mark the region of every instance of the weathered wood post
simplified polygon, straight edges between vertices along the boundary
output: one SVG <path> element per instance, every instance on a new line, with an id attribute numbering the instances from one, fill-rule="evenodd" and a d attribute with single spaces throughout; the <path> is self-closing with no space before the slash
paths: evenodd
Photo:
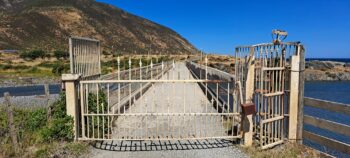
<path id="1" fill-rule="evenodd" d="M 13 146 L 14 149 L 16 154 L 17 154 L 19 150 L 17 136 L 16 128 L 14 124 L 13 112 L 13 108 L 10 100 L 10 96 L 9 92 L 5 92 L 4 95 L 6 109 L 7 113 L 8 121 L 9 130 Z"/>
<path id="2" fill-rule="evenodd" d="M 51 111 L 50 100 L 49 96 L 50 98 L 49 85 L 50 84 L 44 84 L 45 95 L 47 108 L 47 119 L 51 119 Z"/>
<path id="3" fill-rule="evenodd" d="M 290 83 L 290 87 L 289 108 L 289 119 L 288 134 L 288 138 L 290 141 L 294 141 L 299 139 L 297 136 L 299 132 L 297 131 L 302 127 L 303 105 L 300 105 L 300 102 L 303 102 L 303 90 L 304 84 L 303 79 L 304 81 L 303 75 L 301 79 L 300 76 L 303 72 L 304 66 L 304 64 L 300 64 L 305 60 L 304 57 L 303 52 L 301 52 L 301 47 L 302 46 L 298 45 L 297 50 L 297 54 L 292 56 L 291 59 L 291 66 Z"/>
<path id="4" fill-rule="evenodd" d="M 250 53 L 248 57 L 247 66 L 247 73 L 245 91 L 245 99 L 244 101 L 246 106 L 249 106 L 245 108 L 251 108 L 249 104 L 252 103 L 253 103 L 254 87 L 254 77 L 255 67 L 254 58 L 255 60 L 254 53 L 254 47 L 250 47 Z M 242 144 L 246 147 L 251 146 L 253 142 L 253 114 L 249 112 L 250 113 L 243 114 L 243 134 L 244 144 Z"/>
<path id="5" fill-rule="evenodd" d="M 77 116 L 79 115 L 78 110 L 79 109 L 78 104 L 78 86 L 80 78 L 80 74 L 62 74 L 62 81 L 64 82 L 66 95 L 66 111 L 69 116 L 73 117 L 74 123 L 73 131 L 75 136 L 75 140 L 77 140 L 78 136 L 79 129 L 78 118 Z"/>
<path id="6" fill-rule="evenodd" d="M 304 112 L 303 114 L 304 106 L 304 89 L 305 67 L 305 50 L 303 46 L 304 45 L 298 45 L 298 51 L 300 59 L 299 72 L 299 91 L 298 114 L 297 134 L 296 138 L 298 143 L 301 144 L 303 143 L 303 128 Z"/>

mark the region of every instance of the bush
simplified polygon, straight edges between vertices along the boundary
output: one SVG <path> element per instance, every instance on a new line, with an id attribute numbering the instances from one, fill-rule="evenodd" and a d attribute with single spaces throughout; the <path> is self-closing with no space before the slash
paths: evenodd
<path id="1" fill-rule="evenodd" d="M 98 97 L 99 103 L 97 106 L 97 95 L 93 93 L 89 93 L 88 98 L 88 105 L 89 113 L 95 114 L 99 113 L 99 114 L 103 113 L 107 113 L 107 104 L 108 106 L 107 99 L 105 93 L 101 90 L 100 89 Z M 104 124 L 100 121 L 102 121 L 104 116 L 98 116 L 93 120 L 89 119 L 89 131 L 90 131 L 89 135 L 92 136 L 94 131 L 100 130 L 100 134 L 103 134 L 102 129 L 103 131 L 103 126 L 106 135 L 108 131 L 108 123 L 106 120 Z M 100 135 L 98 135 L 98 132 L 95 132 L 94 135 L 96 137 L 103 137 Z M 88 122 L 87 119 L 88 118 L 85 118 L 85 122 Z M 99 126 L 98 124 L 99 121 Z"/>
<path id="2" fill-rule="evenodd" d="M 54 51 L 54 57 L 58 60 L 62 58 L 63 59 L 68 59 L 69 57 L 69 53 L 64 51 L 56 50 L 58 51 Z"/>
<path id="3" fill-rule="evenodd" d="M 8 70 L 12 69 L 15 70 L 19 70 L 28 69 L 29 67 L 30 66 L 22 65 L 14 65 L 8 64 L 4 65 L 0 64 L 0 69 L 4 70 Z"/>
<path id="4" fill-rule="evenodd" d="M 40 131 L 40 135 L 42 136 L 43 141 L 48 141 L 50 142 L 54 140 L 60 140 L 60 141 L 64 140 L 69 141 L 73 139 L 74 138 L 73 127 L 73 118 L 67 115 L 66 112 L 66 98 L 64 93 L 60 94 L 60 99 L 53 103 L 52 108 L 52 119 L 50 119 L 45 127 Z"/>
<path id="5" fill-rule="evenodd" d="M 44 59 L 43 58 L 47 57 L 46 53 L 42 50 L 35 50 L 28 52 L 24 52 L 20 54 L 20 57 L 24 59 L 27 59 L 34 60 L 40 57 L 40 58 Z"/>
<path id="6" fill-rule="evenodd" d="M 27 71 L 30 73 L 36 73 L 40 71 L 37 67 L 33 67 Z"/>
<path id="7" fill-rule="evenodd" d="M 63 73 L 67 72 L 69 70 L 69 66 L 66 64 L 56 63 L 52 65 L 52 73 L 56 74 L 57 75 L 61 75 Z"/>
<path id="8" fill-rule="evenodd" d="M 49 156 L 44 154 L 49 152 L 44 148 L 40 147 L 42 145 L 52 146 L 52 144 L 48 144 L 49 142 L 58 141 L 70 141 L 74 139 L 73 130 L 73 118 L 67 115 L 66 114 L 66 106 L 65 95 L 62 93 L 59 100 L 58 100 L 51 105 L 52 110 L 51 113 L 51 119 L 47 119 L 47 113 L 46 108 L 40 108 L 32 110 L 24 109 L 14 108 L 13 112 L 14 120 L 14 124 L 16 127 L 18 133 L 19 143 L 21 148 L 21 152 L 27 152 L 29 146 L 35 145 L 39 147 L 36 157 L 39 156 L 45 157 Z M 4 108 L 0 106 L 0 158 L 3 154 L 5 158 L 6 157 L 15 157 L 20 155 L 15 155 L 14 150 L 12 146 L 11 141 L 9 134 L 8 124 L 7 116 Z"/>
<path id="9" fill-rule="evenodd" d="M 68 141 L 73 140 L 74 136 L 73 131 L 73 120 L 71 117 L 65 116 L 67 117 L 53 119 L 50 121 L 49 121 L 48 125 L 43 128 L 40 132 L 41 136 L 43 141 L 46 141 L 51 142 L 55 140 L 64 141 L 62 140 Z"/>
<path id="10" fill-rule="evenodd" d="M 35 110 L 29 114 L 29 120 L 27 122 L 27 127 L 30 131 L 34 131 L 45 126 L 47 122 L 47 113 L 46 109 L 42 108 Z"/>

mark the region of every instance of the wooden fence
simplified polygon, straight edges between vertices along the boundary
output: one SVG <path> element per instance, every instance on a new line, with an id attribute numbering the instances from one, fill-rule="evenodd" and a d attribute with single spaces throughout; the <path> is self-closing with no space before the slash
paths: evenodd
<path id="1" fill-rule="evenodd" d="M 321 118 L 319 118 L 307 115 L 304 115 L 304 124 L 312 125 L 312 126 L 330 131 L 339 134 L 350 137 L 350 126 Z M 340 141 L 313 133 L 309 131 L 304 130 L 303 133 L 303 138 L 306 139 L 310 140 L 321 145 L 331 149 L 348 154 L 350 154 L 350 144 L 345 143 Z M 305 97 L 304 102 L 305 106 L 308 106 L 329 111 L 332 112 L 344 114 L 350 116 L 350 105 L 338 103 Z"/>

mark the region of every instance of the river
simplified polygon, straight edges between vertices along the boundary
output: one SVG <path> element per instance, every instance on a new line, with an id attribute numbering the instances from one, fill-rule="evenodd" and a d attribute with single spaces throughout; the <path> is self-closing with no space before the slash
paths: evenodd
<path id="1" fill-rule="evenodd" d="M 305 96 L 319 99 L 332 101 L 341 103 L 350 104 L 350 81 L 315 81 L 311 82 L 305 82 Z M 320 118 L 322 118 L 343 124 L 350 125 L 350 116 L 345 115 L 306 106 L 304 108 L 304 114 L 314 116 Z M 304 129 L 336 140 L 350 144 L 350 137 L 348 137 L 325 130 L 308 125 L 304 125 Z M 350 157 L 350 155 L 337 152 L 333 150 L 324 147 L 307 140 L 305 139 L 304 144 L 338 157 Z"/>

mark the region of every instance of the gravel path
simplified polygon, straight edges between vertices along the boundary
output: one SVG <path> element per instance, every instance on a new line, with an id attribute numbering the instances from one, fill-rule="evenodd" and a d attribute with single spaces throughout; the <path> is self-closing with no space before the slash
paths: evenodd
<path id="1" fill-rule="evenodd" d="M 93 157 L 143 157 L 147 158 L 164 157 L 198 157 L 203 158 L 208 157 L 247 157 L 236 146 L 236 142 L 223 139 L 210 139 L 198 140 L 171 141 L 107 141 L 96 143 L 93 149 Z M 181 138 L 205 137 L 216 136 L 226 136 L 227 134 L 223 125 L 223 118 L 220 116 L 204 116 L 200 117 L 191 115 L 171 116 L 159 116 L 152 115 L 148 116 L 120 116 L 114 123 L 113 138 L 129 137 L 142 139 L 152 137 L 168 138 L 166 137 Z M 127 110 L 126 113 L 216 113 L 216 111 L 208 101 L 205 95 L 201 90 L 197 83 L 158 83 L 153 85 L 150 89 Z M 176 67 L 163 76 L 162 79 L 179 79 L 184 80 L 189 79 L 193 79 L 189 71 L 183 63 L 178 63 Z"/>

